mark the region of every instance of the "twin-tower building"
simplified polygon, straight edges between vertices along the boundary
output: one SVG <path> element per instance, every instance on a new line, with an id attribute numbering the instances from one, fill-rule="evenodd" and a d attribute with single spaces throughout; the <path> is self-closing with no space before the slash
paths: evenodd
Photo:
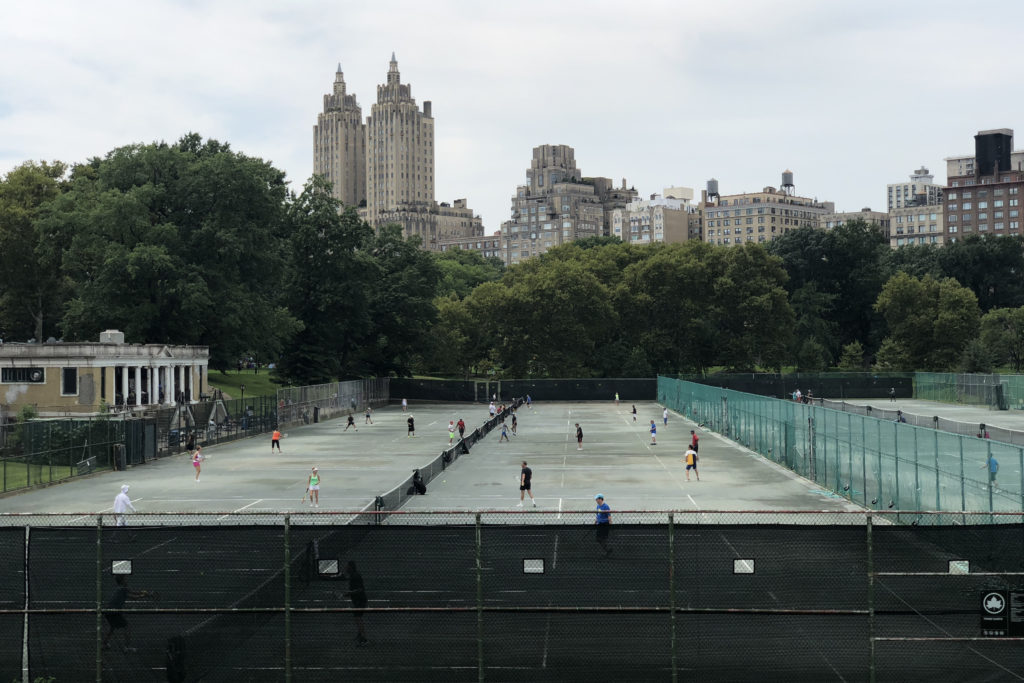
<path id="1" fill-rule="evenodd" d="M 346 205 L 358 208 L 360 215 L 374 228 L 393 222 L 402 225 L 406 236 L 419 235 L 426 249 L 439 250 L 450 242 L 484 235 L 480 217 L 467 207 L 465 199 L 457 199 L 451 204 L 435 201 L 435 130 L 431 102 L 425 100 L 421 110 L 412 96 L 411 85 L 401 83 L 397 60 L 392 53 L 385 83 L 377 86 L 377 100 L 365 122 L 355 95 L 347 93 L 343 72 L 339 63 L 331 93 L 324 95 L 324 105 L 314 129 L 314 173 L 323 176 L 332 184 L 334 196 Z"/>

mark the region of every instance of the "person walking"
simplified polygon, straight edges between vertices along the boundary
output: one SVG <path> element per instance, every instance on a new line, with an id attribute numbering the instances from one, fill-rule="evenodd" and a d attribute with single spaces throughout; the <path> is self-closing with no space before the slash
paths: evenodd
<path id="1" fill-rule="evenodd" d="M 364 583 L 354 561 L 348 561 L 344 578 L 348 580 L 348 589 L 347 594 L 355 610 L 352 614 L 357 628 L 356 640 L 358 645 L 364 645 L 369 642 L 366 636 L 362 610 L 367 607 L 368 601 Z"/>
<path id="2" fill-rule="evenodd" d="M 699 438 L 695 431 L 691 429 L 691 441 L 690 446 L 695 452 L 699 452 Z"/>
<path id="3" fill-rule="evenodd" d="M 514 411 L 511 418 L 511 435 L 517 435 L 517 417 Z"/>
<path id="4" fill-rule="evenodd" d="M 489 411 L 489 415 L 492 419 L 494 417 L 497 411 L 494 401 L 491 401 L 491 402 L 488 409 Z"/>
<path id="5" fill-rule="evenodd" d="M 532 409 L 532 400 L 530 394 L 527 394 L 526 398 L 526 402 L 529 409 Z"/>
<path id="6" fill-rule="evenodd" d="M 685 452 L 683 461 L 686 467 L 686 480 L 690 482 L 690 470 L 692 469 L 696 477 L 697 481 L 700 481 L 697 465 L 699 458 L 698 454 L 691 445 Z"/>
<path id="7" fill-rule="evenodd" d="M 891 387 L 889 391 L 890 402 L 893 403 L 897 402 L 896 401 L 896 392 L 895 387 Z"/>
<path id="8" fill-rule="evenodd" d="M 612 555 L 613 550 L 609 542 L 611 518 L 610 506 L 605 502 L 603 494 L 598 493 L 595 497 L 596 505 L 596 520 L 595 518 L 596 532 L 595 537 L 597 542 L 604 551 L 606 556 Z"/>
<path id="9" fill-rule="evenodd" d="M 651 420 L 650 423 L 651 445 L 656 445 L 656 424 L 654 420 Z"/>
<path id="10" fill-rule="evenodd" d="M 372 407 L 368 404 L 365 411 L 365 419 L 364 424 L 373 424 L 372 417 L 371 418 L 372 412 Z"/>
<path id="11" fill-rule="evenodd" d="M 102 650 L 109 650 L 111 639 L 115 632 L 121 630 L 124 635 L 123 652 L 128 653 L 135 652 L 136 648 L 132 646 L 127 620 L 120 610 L 124 608 L 127 599 L 143 599 L 157 596 L 149 591 L 133 591 L 128 588 L 125 574 L 117 574 L 115 578 L 115 588 L 106 604 L 107 611 L 104 612 L 104 618 L 106 622 L 106 626 L 102 642 Z"/>
<path id="12" fill-rule="evenodd" d="M 403 412 L 407 412 L 408 404 L 407 399 L 403 398 L 401 403 Z"/>
<path id="13" fill-rule="evenodd" d="M 319 494 L 321 479 L 316 466 L 313 466 L 307 482 L 307 491 L 309 495 L 311 507 L 319 507 Z"/>
<path id="14" fill-rule="evenodd" d="M 349 414 L 347 418 L 347 423 L 345 429 L 342 431 L 347 431 L 351 426 L 356 432 L 358 429 L 356 426 L 353 415 Z"/>
<path id="15" fill-rule="evenodd" d="M 463 440 L 466 427 L 464 420 L 460 417 L 459 421 L 457 422 L 457 426 L 460 438 Z"/>
<path id="16" fill-rule="evenodd" d="M 278 453 L 281 453 L 281 449 L 280 442 L 282 437 L 281 433 L 278 428 L 274 428 L 272 435 L 272 454 L 276 446 Z"/>
<path id="17" fill-rule="evenodd" d="M 199 483 L 200 480 L 201 464 L 204 459 L 201 450 L 201 446 L 198 446 L 192 456 L 192 462 L 195 473 L 195 482 Z"/>
<path id="18" fill-rule="evenodd" d="M 663 425 L 667 427 L 668 416 L 669 418 L 669 412 L 666 406 L 663 410 Z"/>
<path id="19" fill-rule="evenodd" d="M 407 437 L 411 438 L 415 436 L 414 416 L 410 414 L 410 415 L 407 419 L 408 430 Z"/>
<path id="20" fill-rule="evenodd" d="M 531 490 L 532 470 L 527 466 L 527 462 L 523 461 L 521 466 L 520 487 L 520 501 L 517 507 L 522 507 L 524 502 L 525 495 L 528 494 L 531 499 L 533 506 L 536 507 L 537 505 Z"/>
<path id="21" fill-rule="evenodd" d="M 986 462 L 980 467 L 988 469 L 990 488 L 991 486 L 992 491 L 997 491 L 997 482 L 996 480 L 999 468 L 999 462 L 989 453 L 986 458 Z"/>
<path id="22" fill-rule="evenodd" d="M 506 424 L 503 421 L 501 424 L 501 434 L 499 439 L 499 443 L 502 441 L 510 441 Z"/>
<path id="23" fill-rule="evenodd" d="M 116 526 L 121 527 L 126 526 L 126 515 L 129 510 L 136 513 L 136 511 L 128 495 L 130 485 L 126 483 L 122 485 L 120 492 L 115 498 L 113 506 L 113 511 L 116 517 Z"/>
<path id="24" fill-rule="evenodd" d="M 583 442 L 583 431 L 579 423 L 575 423 L 576 431 L 576 436 L 578 444 L 577 450 L 583 450 L 582 444 Z"/>
<path id="25" fill-rule="evenodd" d="M 618 407 L 620 402 L 620 397 L 618 392 L 616 392 L 615 395 L 615 403 L 616 407 Z"/>

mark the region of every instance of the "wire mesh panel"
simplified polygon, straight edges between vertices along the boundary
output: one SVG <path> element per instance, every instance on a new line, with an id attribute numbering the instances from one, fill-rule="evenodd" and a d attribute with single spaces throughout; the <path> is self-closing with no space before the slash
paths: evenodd
<path id="1" fill-rule="evenodd" d="M 1024 449 L 1014 445 L 835 410 L 812 403 L 806 404 L 749 394 L 661 377 L 658 393 L 666 405 L 696 420 L 700 425 L 735 440 L 816 483 L 855 502 L 877 510 L 897 510 L 1024 511 L 1021 474 L 1024 470 Z"/>

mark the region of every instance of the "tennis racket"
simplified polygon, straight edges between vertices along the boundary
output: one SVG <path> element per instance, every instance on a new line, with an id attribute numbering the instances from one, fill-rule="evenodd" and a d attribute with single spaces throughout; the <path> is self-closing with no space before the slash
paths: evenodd
<path id="1" fill-rule="evenodd" d="M 307 488 L 300 502 L 301 503 L 305 501 L 309 493 L 309 489 Z"/>

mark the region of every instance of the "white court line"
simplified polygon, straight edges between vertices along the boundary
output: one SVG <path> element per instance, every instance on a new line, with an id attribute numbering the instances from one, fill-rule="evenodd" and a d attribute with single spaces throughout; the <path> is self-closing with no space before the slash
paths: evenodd
<path id="1" fill-rule="evenodd" d="M 235 510 L 233 512 L 222 516 L 218 518 L 218 521 L 226 518 L 231 514 L 237 513 L 259 503 L 263 501 L 263 499 L 259 499 Z"/>
<path id="2" fill-rule="evenodd" d="M 557 557 L 558 543 L 559 537 L 557 533 L 556 534 L 553 556 L 552 566 L 552 570 L 556 569 L 557 563 Z"/>
<path id="3" fill-rule="evenodd" d="M 558 508 L 558 512 L 557 519 L 561 519 L 562 515 L 562 505 L 563 499 L 559 497 Z M 564 472 L 563 475 L 564 477 Z"/>
<path id="4" fill-rule="evenodd" d="M 71 520 L 73 522 L 95 516 L 91 514 L 87 515 L 80 516 Z M 109 512 L 113 512 L 113 507 L 109 507 L 102 510 L 94 514 L 104 514 Z M 142 498 L 138 498 L 131 501 L 133 504 L 144 499 Z M 130 514 L 129 512 L 125 514 Z"/>
<path id="5" fill-rule="evenodd" d="M 548 614 L 546 622 L 545 636 L 544 641 L 544 647 L 542 661 L 542 668 L 546 670 L 546 664 L 548 655 L 548 651 L 550 631 L 550 626 L 551 616 L 552 615 Z M 549 605 L 550 607 L 550 600 Z"/>

